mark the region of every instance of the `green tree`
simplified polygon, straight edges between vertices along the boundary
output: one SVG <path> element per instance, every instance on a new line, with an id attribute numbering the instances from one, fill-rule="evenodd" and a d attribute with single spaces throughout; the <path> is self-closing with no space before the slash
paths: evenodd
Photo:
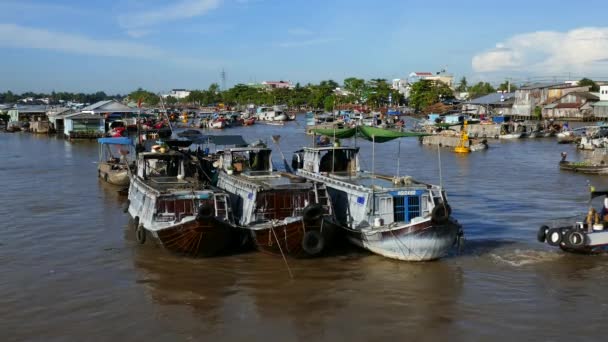
<path id="1" fill-rule="evenodd" d="M 460 81 L 458 87 L 456 87 L 456 91 L 461 92 L 467 92 L 468 88 L 468 83 L 466 77 L 463 76 Z"/>
<path id="2" fill-rule="evenodd" d="M 344 89 L 352 94 L 347 100 L 350 102 L 356 102 L 361 101 L 361 98 L 367 87 L 365 80 L 353 77 L 349 77 L 344 80 Z"/>
<path id="3" fill-rule="evenodd" d="M 503 91 L 505 92 L 510 90 L 512 92 L 516 91 L 518 89 L 516 85 L 512 84 L 512 82 L 509 86 L 509 81 L 504 81 L 506 82 L 501 83 L 497 89 L 499 91 Z"/>
<path id="4" fill-rule="evenodd" d="M 149 91 L 145 90 L 139 87 L 136 91 L 131 92 L 128 96 L 129 100 L 132 101 L 137 102 L 141 99 L 143 103 L 149 106 L 156 106 L 159 102 L 159 96 Z M 82 102 L 86 101 L 86 94 L 78 94 L 77 97 L 82 98 Z"/>
<path id="5" fill-rule="evenodd" d="M 541 107 L 537 106 L 534 109 L 533 116 L 538 120 L 542 119 L 542 111 Z"/>
<path id="6" fill-rule="evenodd" d="M 178 99 L 172 96 L 167 96 L 165 99 L 165 103 L 168 105 L 172 106 L 178 103 Z"/>
<path id="7" fill-rule="evenodd" d="M 584 78 L 579 81 L 578 80 L 578 85 L 581 86 L 588 86 L 590 87 L 590 91 L 595 92 L 599 91 L 599 87 L 596 82 L 588 78 Z"/>
<path id="8" fill-rule="evenodd" d="M 496 92 L 496 88 L 495 90 L 488 82 L 478 82 L 478 83 L 474 85 L 469 88 L 469 95 L 471 99 L 478 97 L 492 93 Z"/>
<path id="9" fill-rule="evenodd" d="M 409 105 L 415 109 L 420 110 L 435 103 L 442 101 L 440 100 L 450 99 L 454 97 L 451 89 L 445 83 L 438 81 L 437 82 L 428 80 L 420 80 L 412 85 L 409 101 Z"/>
<path id="10" fill-rule="evenodd" d="M 334 95 L 330 95 L 330 96 L 325 97 L 323 105 L 325 111 L 333 111 L 336 99 Z"/>

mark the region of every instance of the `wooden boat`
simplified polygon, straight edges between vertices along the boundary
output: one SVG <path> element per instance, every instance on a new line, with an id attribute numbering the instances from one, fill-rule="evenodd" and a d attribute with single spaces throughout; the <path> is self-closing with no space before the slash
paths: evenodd
<path id="1" fill-rule="evenodd" d="M 219 173 L 217 187 L 230 193 L 238 224 L 249 231 L 258 249 L 265 252 L 300 257 L 311 257 L 323 253 L 330 245 L 334 230 L 327 220 L 332 216 L 331 202 L 323 184 L 285 173 L 273 171 L 271 149 L 264 147 L 250 146 L 225 149 L 216 164 Z"/>
<path id="2" fill-rule="evenodd" d="M 608 174 L 608 165 L 603 160 L 598 162 L 593 162 L 589 160 L 582 161 L 578 162 L 574 162 L 566 161 L 567 156 L 567 152 L 562 152 L 561 157 L 559 164 L 560 170 L 578 172 L 588 174 Z"/>
<path id="3" fill-rule="evenodd" d="M 561 249 L 568 252 L 583 253 L 588 254 L 603 253 L 608 251 L 608 222 L 605 217 L 608 213 L 608 191 L 596 191 L 592 189 L 590 193 L 589 205 L 591 209 L 586 215 L 581 215 L 572 222 L 573 218 L 562 219 L 558 219 L 541 226 L 538 231 L 537 236 L 538 241 Z M 604 196 L 604 203 L 600 214 L 593 207 L 592 199 Z"/>
<path id="4" fill-rule="evenodd" d="M 98 138 L 99 148 L 98 177 L 111 184 L 123 186 L 129 185 L 130 174 L 134 167 L 133 161 L 128 159 L 127 156 L 134 153 L 133 144 L 131 138 L 117 137 L 115 138 Z"/>
<path id="5" fill-rule="evenodd" d="M 234 228 L 234 223 L 228 195 L 223 191 L 204 188 L 194 174 L 193 164 L 190 163 L 189 156 L 179 151 L 170 150 L 164 153 L 145 152 L 138 155 L 136 173 L 130 184 L 128 213 L 134 218 L 136 226 L 136 238 L 139 243 L 145 243 L 147 236 L 152 237 L 168 250 L 178 253 L 193 256 L 210 256 L 225 252 L 240 239 L 238 230 Z"/>
<path id="6" fill-rule="evenodd" d="M 297 167 L 297 175 L 326 185 L 334 209 L 336 224 L 346 229 L 350 242 L 383 256 L 400 260 L 415 261 L 434 260 L 442 257 L 459 242 L 462 235 L 462 226 L 451 215 L 451 210 L 444 190 L 439 186 L 416 181 L 410 177 L 391 177 L 359 170 L 359 147 L 334 147 L 308 147 L 296 153 L 292 165 Z"/>
<path id="7" fill-rule="evenodd" d="M 220 118 L 209 122 L 208 126 L 210 127 L 208 128 L 221 129 L 222 129 L 226 127 L 227 125 L 226 121 L 224 119 Z"/>

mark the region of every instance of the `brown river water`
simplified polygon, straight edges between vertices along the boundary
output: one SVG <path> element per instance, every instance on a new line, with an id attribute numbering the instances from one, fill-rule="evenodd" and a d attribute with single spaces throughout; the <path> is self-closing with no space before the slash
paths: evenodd
<path id="1" fill-rule="evenodd" d="M 462 157 L 444 149 L 441 154 L 443 181 L 455 215 L 464 226 L 467 241 L 463 251 L 434 262 L 410 263 L 386 259 L 344 244 L 327 256 L 314 259 L 287 259 L 295 277 L 291 280 L 282 258 L 253 251 L 207 259 L 193 259 L 173 255 L 151 244 L 137 245 L 128 215 L 122 212 L 127 199 L 95 176 L 98 148 L 95 142 L 69 142 L 58 138 L 21 133 L 0 133 L 0 337 L 2 341 L 62 341 L 66 340 L 205 341 L 235 340 L 320 341 L 420 340 L 425 341 L 580 341 L 605 340 L 608 332 L 608 255 L 590 256 L 568 254 L 536 242 L 536 229 L 547 219 L 574 215 L 586 211 L 588 179 L 598 188 L 608 187 L 608 179 L 558 171 L 559 152 L 568 150 L 570 160 L 579 156 L 572 146 L 559 145 L 551 139 L 492 142 L 489 150 Z M 420 145 L 416 139 L 402 139 L 400 145 L 400 174 L 439 184 L 438 149 Z M 270 135 L 281 134 L 281 147 L 289 161 L 294 150 L 311 142 L 298 124 L 290 123 L 284 127 L 259 125 L 230 129 L 218 134 L 242 134 L 247 140 L 264 139 L 272 145 Z M 398 141 L 376 145 L 376 170 L 395 175 Z M 371 143 L 357 141 L 362 148 L 363 165 L 371 169 Z M 280 153 L 275 153 L 276 166 L 280 165 Z"/>

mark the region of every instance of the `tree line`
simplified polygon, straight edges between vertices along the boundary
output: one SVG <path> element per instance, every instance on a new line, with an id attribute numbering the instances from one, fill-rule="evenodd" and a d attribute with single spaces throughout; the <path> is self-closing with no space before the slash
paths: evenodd
<path id="1" fill-rule="evenodd" d="M 82 93 L 60 92 L 43 93 L 27 92 L 19 94 L 9 91 L 5 92 L 0 92 L 0 103 L 10 104 L 20 102 L 18 101 L 31 98 L 35 101 L 39 99 L 48 99 L 50 104 L 58 104 L 69 101 L 79 103 L 95 103 L 95 102 L 113 99 L 121 99 L 125 96 L 119 94 L 113 95 L 109 95 L 102 91 L 100 91 L 93 93 Z"/>
<path id="2" fill-rule="evenodd" d="M 364 105 L 374 108 L 390 105 L 405 105 L 405 98 L 384 79 L 375 79 L 367 80 L 352 77 L 344 80 L 344 84 L 340 85 L 333 80 L 324 80 L 316 84 L 310 84 L 302 85 L 298 83 L 291 88 L 268 88 L 258 85 L 252 85 L 238 84 L 229 89 L 222 91 L 217 83 L 213 83 L 206 89 L 192 90 L 186 98 L 179 100 L 170 96 L 164 99 L 165 105 L 172 106 L 179 104 L 188 104 L 200 106 L 214 106 L 220 103 L 229 106 L 244 106 L 249 104 L 262 105 L 287 105 L 293 108 L 321 108 L 329 110 L 345 104 Z M 130 101 L 136 101 L 140 99 L 148 106 L 158 106 L 160 101 L 159 96 L 149 91 L 140 88 L 128 95 Z"/>

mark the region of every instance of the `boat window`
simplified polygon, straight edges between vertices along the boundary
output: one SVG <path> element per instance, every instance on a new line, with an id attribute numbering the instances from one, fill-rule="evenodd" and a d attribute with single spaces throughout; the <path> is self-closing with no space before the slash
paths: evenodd
<path id="1" fill-rule="evenodd" d="M 160 176 L 165 177 L 177 177 L 179 173 L 179 161 L 174 159 L 166 160 L 155 159 L 146 160 L 146 177 L 156 177 Z"/>
<path id="2" fill-rule="evenodd" d="M 333 149 L 328 151 L 322 156 L 320 161 L 319 172 L 352 172 L 356 169 L 356 165 L 355 155 L 354 151 L 350 150 L 338 149 Z"/>
<path id="3" fill-rule="evenodd" d="M 394 196 L 393 201 L 393 212 L 395 222 L 408 222 L 414 218 L 420 216 L 421 212 L 421 205 L 419 196 Z"/>

